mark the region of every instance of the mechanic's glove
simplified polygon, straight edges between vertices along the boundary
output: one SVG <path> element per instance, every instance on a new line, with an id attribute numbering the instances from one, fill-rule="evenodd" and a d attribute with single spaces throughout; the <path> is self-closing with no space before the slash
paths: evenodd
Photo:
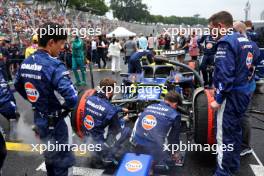
<path id="1" fill-rule="evenodd" d="M 62 104 L 62 108 L 66 111 L 70 112 L 74 111 L 74 108 L 69 108 L 66 104 L 66 102 Z"/>

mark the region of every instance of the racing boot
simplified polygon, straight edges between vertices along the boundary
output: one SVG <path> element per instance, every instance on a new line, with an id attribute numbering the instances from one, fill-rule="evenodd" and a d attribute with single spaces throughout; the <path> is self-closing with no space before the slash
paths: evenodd
<path id="1" fill-rule="evenodd" d="M 76 82 L 75 84 L 76 86 L 80 86 L 81 80 L 80 82 L 80 78 L 77 70 L 73 70 L 74 75 Z"/>

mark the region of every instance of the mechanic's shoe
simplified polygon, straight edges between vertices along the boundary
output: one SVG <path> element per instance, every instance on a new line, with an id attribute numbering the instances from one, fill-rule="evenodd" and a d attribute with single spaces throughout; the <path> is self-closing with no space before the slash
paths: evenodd
<path id="1" fill-rule="evenodd" d="M 241 157 L 246 155 L 251 154 L 253 153 L 253 149 L 249 147 L 244 149 L 243 149 L 240 154 Z"/>

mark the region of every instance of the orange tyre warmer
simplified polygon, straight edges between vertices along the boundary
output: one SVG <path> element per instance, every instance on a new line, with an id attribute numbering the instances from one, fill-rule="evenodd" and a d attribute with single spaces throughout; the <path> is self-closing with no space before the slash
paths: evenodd
<path id="1" fill-rule="evenodd" d="M 211 144 L 209 145 L 215 144 L 215 140 L 214 127 L 214 112 L 212 108 L 211 107 L 211 102 L 215 101 L 214 100 L 214 90 L 212 89 L 206 89 L 204 90 L 208 100 L 208 127 L 207 140 L 208 144 Z"/>
<path id="2" fill-rule="evenodd" d="M 88 89 L 90 90 L 86 90 L 82 96 L 81 96 L 77 109 L 75 116 L 76 127 L 76 131 L 77 135 L 81 138 L 83 138 L 84 135 L 81 129 L 83 121 L 82 123 L 82 121 L 84 114 L 85 110 L 85 106 L 87 98 L 95 94 L 96 92 L 96 90 L 92 89 Z"/>

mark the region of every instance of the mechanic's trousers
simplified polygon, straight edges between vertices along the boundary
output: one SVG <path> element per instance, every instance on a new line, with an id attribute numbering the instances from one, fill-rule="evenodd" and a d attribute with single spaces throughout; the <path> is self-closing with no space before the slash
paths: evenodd
<path id="1" fill-rule="evenodd" d="M 246 93 L 236 91 L 232 91 L 232 92 L 226 95 L 226 98 L 222 104 L 220 109 L 217 111 L 216 116 L 217 129 L 216 136 L 218 146 L 217 149 L 217 167 L 215 175 L 220 176 L 229 176 L 237 172 L 240 166 L 240 150 L 242 139 L 242 129 L 241 125 L 244 115 L 244 114 L 247 109 L 250 99 L 250 93 L 246 94 Z"/>
<path id="2" fill-rule="evenodd" d="M 0 106 L 0 114 L 1 114 L 8 120 L 13 119 L 17 119 L 16 110 L 16 106 L 14 102 L 10 101 L 8 102 L 7 102 Z"/>
<path id="3" fill-rule="evenodd" d="M 4 161 L 6 157 L 7 152 L 6 147 L 5 141 L 3 136 L 1 126 L 0 128 L 0 176 L 1 174 L 1 170 L 4 163 Z"/>
<path id="4" fill-rule="evenodd" d="M 71 139 L 70 139 L 72 135 L 68 133 L 71 131 L 71 130 L 69 126 L 70 122 L 66 123 L 66 118 L 59 118 L 55 121 L 54 125 L 54 129 L 49 129 L 49 120 L 41 114 L 36 111 L 34 113 L 34 122 L 36 126 L 36 131 L 39 136 L 41 140 L 43 145 L 47 147 L 44 153 L 45 162 L 48 176 L 67 176 L 71 174 L 69 171 L 74 164 L 75 163 L 75 159 L 69 143 L 70 143 Z"/>
<path id="5" fill-rule="evenodd" d="M 202 73 L 204 82 L 204 85 L 207 85 L 212 86 L 213 80 L 213 72 L 208 72 L 207 69 L 208 66 L 213 66 L 214 62 L 214 55 L 204 55 L 202 61 L 201 66 L 200 64 L 200 69 Z"/>
<path id="6" fill-rule="evenodd" d="M 132 60 L 130 59 L 128 63 L 128 73 L 138 73 L 138 74 L 142 73 L 142 68 L 141 64 L 140 59 Z"/>
<path id="7" fill-rule="evenodd" d="M 252 111 L 252 103 L 253 93 L 251 93 L 249 106 L 248 107 L 246 112 L 245 113 L 242 123 L 242 137 L 243 135 L 242 139 L 241 150 L 243 150 L 249 148 L 250 148 L 251 134 L 251 126 L 250 115 L 251 117 L 250 112 L 251 109 Z"/>

